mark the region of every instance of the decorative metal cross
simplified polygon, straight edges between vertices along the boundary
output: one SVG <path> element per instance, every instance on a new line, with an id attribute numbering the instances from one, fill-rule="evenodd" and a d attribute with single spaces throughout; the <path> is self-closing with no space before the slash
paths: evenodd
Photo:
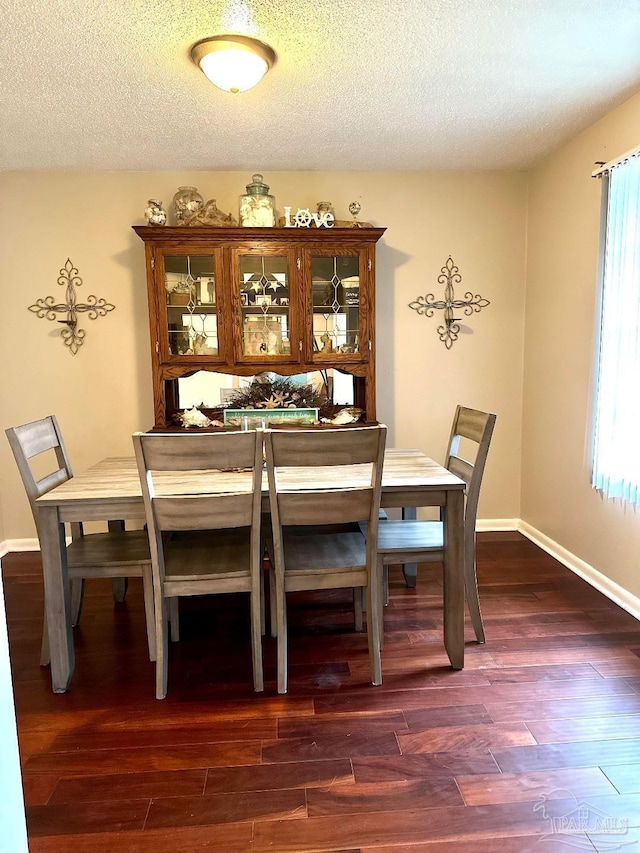
<path id="1" fill-rule="evenodd" d="M 104 298 L 98 298 L 93 295 L 87 296 L 87 303 L 77 303 L 76 298 L 76 288 L 83 283 L 71 261 L 67 259 L 65 265 L 60 271 L 60 275 L 57 280 L 59 285 L 66 287 L 66 303 L 56 303 L 54 297 L 50 296 L 38 299 L 35 304 L 31 305 L 28 309 L 40 318 L 45 318 L 52 321 L 57 319 L 57 314 L 66 313 L 66 318 L 56 321 L 68 326 L 60 332 L 64 343 L 69 349 L 72 355 L 76 354 L 83 343 L 86 333 L 83 329 L 77 328 L 78 318 L 78 313 L 86 313 L 90 319 L 95 319 L 99 316 L 105 316 L 109 312 L 115 309 L 114 305 L 106 302 Z"/>
<path id="2" fill-rule="evenodd" d="M 461 284 L 462 278 L 450 255 L 445 265 L 441 269 L 441 273 L 438 278 L 438 282 L 445 285 L 444 300 L 437 300 L 431 292 L 424 297 L 420 296 L 408 306 L 415 310 L 421 315 L 432 317 L 436 309 L 444 310 L 444 324 L 438 327 L 437 331 L 446 348 L 450 349 L 460 333 L 459 318 L 454 317 L 454 309 L 463 308 L 465 316 L 470 316 L 490 304 L 489 300 L 483 298 L 479 295 L 466 292 L 463 300 L 454 298 L 454 284 Z"/>

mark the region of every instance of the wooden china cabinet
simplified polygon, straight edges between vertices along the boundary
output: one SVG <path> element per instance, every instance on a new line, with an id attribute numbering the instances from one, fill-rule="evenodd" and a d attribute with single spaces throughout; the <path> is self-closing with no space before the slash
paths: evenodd
<path id="1" fill-rule="evenodd" d="M 179 380 L 200 371 L 247 377 L 267 372 L 288 376 L 333 369 L 353 377 L 353 404 L 364 410 L 363 420 L 375 421 L 375 246 L 385 228 L 242 228 L 133 226 L 136 233 L 145 243 L 153 376 L 155 428 L 175 427 L 175 414 L 181 410 Z"/>

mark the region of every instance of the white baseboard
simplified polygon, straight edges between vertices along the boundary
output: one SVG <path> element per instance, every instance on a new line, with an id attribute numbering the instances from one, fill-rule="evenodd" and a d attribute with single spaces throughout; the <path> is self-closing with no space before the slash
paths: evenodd
<path id="1" fill-rule="evenodd" d="M 496 532 L 519 531 L 520 519 L 516 518 L 512 518 L 510 519 L 477 519 L 476 524 L 476 531 L 481 532 Z"/>
<path id="2" fill-rule="evenodd" d="M 35 538 L 30 538 L 28 539 L 11 539 L 0 541 L 0 558 L 10 552 L 40 551 L 39 539 Z"/>
<path id="3" fill-rule="evenodd" d="M 640 599 L 590 565 L 526 522 L 520 520 L 517 529 L 525 536 L 608 598 L 636 618 L 640 620 Z"/>

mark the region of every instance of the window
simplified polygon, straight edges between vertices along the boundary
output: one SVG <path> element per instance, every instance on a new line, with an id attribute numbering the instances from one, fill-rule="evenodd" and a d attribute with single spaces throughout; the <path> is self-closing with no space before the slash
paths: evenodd
<path id="1" fill-rule="evenodd" d="M 602 273 L 600 332 L 597 373 L 596 407 L 592 485 L 608 497 L 619 498 L 640 506 L 640 151 L 612 166 L 605 177 L 606 219 Z"/>

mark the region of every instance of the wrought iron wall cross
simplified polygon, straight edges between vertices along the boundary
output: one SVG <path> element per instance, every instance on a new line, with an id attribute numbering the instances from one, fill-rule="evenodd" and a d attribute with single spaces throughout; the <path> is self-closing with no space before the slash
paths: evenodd
<path id="1" fill-rule="evenodd" d="M 460 333 L 459 318 L 454 317 L 454 309 L 463 309 L 465 315 L 470 316 L 490 304 L 489 300 L 483 298 L 479 295 L 466 292 L 464 299 L 454 299 L 454 284 L 461 284 L 462 278 L 450 255 L 445 265 L 441 269 L 441 273 L 438 277 L 438 282 L 445 285 L 444 300 L 436 300 L 434 294 L 430 293 L 423 297 L 419 296 L 415 301 L 409 303 L 409 307 L 415 310 L 421 315 L 432 317 L 436 309 L 444 310 L 444 324 L 436 328 L 440 338 L 445 344 L 446 348 L 450 349 Z"/>
<path id="2" fill-rule="evenodd" d="M 57 284 L 66 287 L 66 303 L 56 303 L 54 297 L 50 296 L 38 299 L 35 304 L 31 305 L 28 309 L 40 318 L 45 318 L 52 321 L 57 319 L 57 314 L 65 313 L 67 318 L 56 321 L 67 326 L 61 333 L 64 344 L 68 347 L 72 355 L 76 354 L 83 343 L 86 333 L 83 329 L 78 328 L 78 313 L 86 313 L 90 319 L 95 319 L 99 316 L 104 316 L 115 308 L 114 304 L 107 303 L 105 299 L 93 295 L 87 296 L 87 303 L 77 303 L 76 288 L 83 283 L 71 261 L 67 259 L 65 266 L 61 269 Z"/>

